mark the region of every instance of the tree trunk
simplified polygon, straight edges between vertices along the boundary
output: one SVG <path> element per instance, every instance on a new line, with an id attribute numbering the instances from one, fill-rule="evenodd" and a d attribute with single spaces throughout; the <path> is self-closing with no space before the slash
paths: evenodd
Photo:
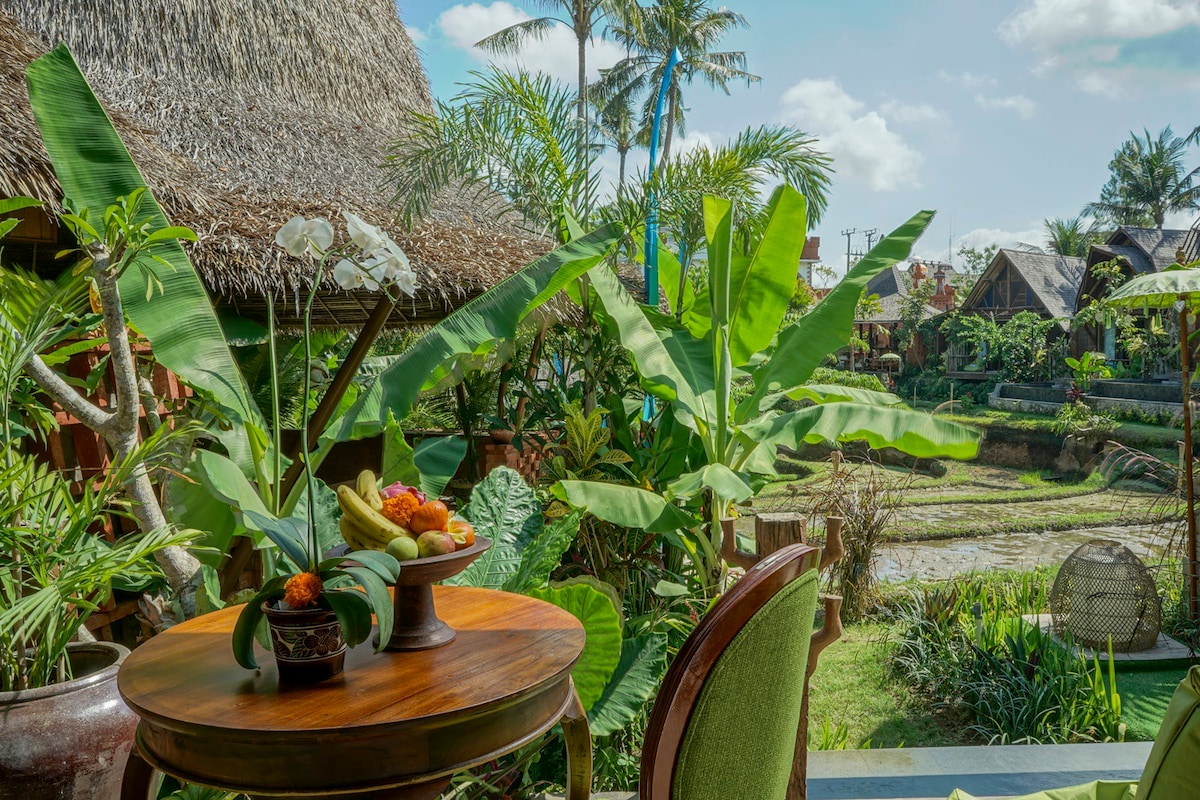
<path id="1" fill-rule="evenodd" d="M 627 148 L 618 149 L 619 157 L 619 170 L 618 193 L 618 197 L 622 196 L 625 183 L 626 160 L 629 149 Z"/>
<path id="2" fill-rule="evenodd" d="M 116 396 L 116 409 L 102 433 L 112 448 L 117 463 L 126 462 L 136 451 L 140 442 L 139 413 L 143 402 L 116 277 L 108 270 L 109 262 L 107 254 L 93 254 L 96 286 L 101 302 Z M 145 465 L 140 460 L 134 467 L 126 491 L 133 505 L 132 511 L 142 532 L 146 533 L 166 527 L 167 523 Z M 173 590 L 181 596 L 187 594 L 200 568 L 199 561 L 182 547 L 169 547 L 159 551 L 154 555 Z"/>
<path id="3" fill-rule="evenodd" d="M 583 24 L 585 20 L 579 19 L 577 23 L 578 94 L 577 103 L 577 123 L 578 127 L 577 164 L 579 179 L 583 181 L 582 192 L 582 208 L 574 210 L 585 218 L 590 202 L 588 191 L 589 184 L 586 174 L 589 144 L 588 109 L 588 91 L 586 69 L 586 48 L 588 31 Z"/>

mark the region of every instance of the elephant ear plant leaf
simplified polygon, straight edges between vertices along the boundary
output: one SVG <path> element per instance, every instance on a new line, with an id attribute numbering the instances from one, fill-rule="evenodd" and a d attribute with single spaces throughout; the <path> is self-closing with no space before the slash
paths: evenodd
<path id="1" fill-rule="evenodd" d="M 769 203 L 767 224 L 757 242 L 738 241 L 730 203 L 717 198 L 704 198 L 708 281 L 679 323 L 635 302 L 606 268 L 589 272 L 595 292 L 633 360 L 643 389 L 666 405 L 659 426 L 668 415 L 700 442 L 704 458 L 668 483 L 666 498 L 633 487 L 563 480 L 551 490 L 561 499 L 616 525 L 687 525 L 685 513 L 668 521 L 666 508 L 675 508 L 667 499 L 688 500 L 703 493 L 711 497 L 709 537 L 699 537 L 700 568 L 715 576 L 719 570 L 716 555 L 719 518 L 726 515 L 732 503 L 746 499 L 772 473 L 777 445 L 803 442 L 864 440 L 872 447 L 894 447 L 919 456 L 969 458 L 977 452 L 978 433 L 970 428 L 909 410 L 892 394 L 804 384 L 826 357 L 848 344 L 858 300 L 870 278 L 909 256 L 913 245 L 933 219 L 933 212 L 921 211 L 876 245 L 814 309 L 789 326 L 782 327 L 796 280 L 796 267 L 805 241 L 806 205 L 803 197 L 787 185 L 778 188 Z M 743 401 L 733 404 L 734 376 L 748 373 L 752 387 Z M 812 405 L 783 414 L 775 407 L 790 397 Z M 658 498 L 652 509 L 646 494 Z"/>

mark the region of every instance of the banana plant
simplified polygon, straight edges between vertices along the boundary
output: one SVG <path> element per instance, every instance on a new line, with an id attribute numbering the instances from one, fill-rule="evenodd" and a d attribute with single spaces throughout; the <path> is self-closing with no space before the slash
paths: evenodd
<path id="1" fill-rule="evenodd" d="M 638 524 L 652 531 L 684 526 L 688 517 L 674 502 L 706 496 L 711 528 L 688 548 L 701 572 L 714 577 L 719 572 L 718 523 L 734 503 L 748 499 L 773 471 L 777 447 L 807 443 L 864 440 L 873 448 L 892 447 L 919 457 L 972 458 L 978 450 L 978 433 L 970 428 L 907 409 L 894 394 L 806 384 L 814 369 L 850 339 L 856 305 L 869 279 L 910 255 L 913 244 L 933 220 L 933 212 L 921 211 L 876 245 L 814 309 L 787 328 L 783 323 L 806 236 L 806 201 L 797 191 L 785 185 L 772 194 L 764 235 L 748 254 L 735 247 L 731 203 L 711 196 L 704 198 L 708 283 L 696 290 L 678 276 L 679 263 L 670 257 L 659 262 L 672 315 L 637 304 L 609 269 L 594 269 L 588 274 L 601 305 L 633 359 L 644 391 L 661 401 L 674 429 L 692 440 L 694 454 L 686 468 L 659 495 L 639 488 L 565 480 L 552 487 L 556 497 L 616 524 Z M 734 403 L 733 386 L 738 378 L 748 378 L 752 389 L 744 400 Z M 775 408 L 786 398 L 809 401 L 810 405 L 786 412 Z"/>

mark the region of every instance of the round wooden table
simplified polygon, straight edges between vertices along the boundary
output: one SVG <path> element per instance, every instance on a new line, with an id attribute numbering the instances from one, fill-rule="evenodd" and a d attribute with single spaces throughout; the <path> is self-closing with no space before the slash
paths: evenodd
<path id="1" fill-rule="evenodd" d="M 454 642 L 425 651 L 373 653 L 369 641 L 347 652 L 344 672 L 335 678 L 302 687 L 280 685 L 272 655 L 259 647 L 257 672 L 243 669 L 234 662 L 229 637 L 241 607 L 228 608 L 177 625 L 134 650 L 118 673 L 118 687 L 127 704 L 139 715 L 138 750 L 149 765 L 184 781 L 244 792 L 254 798 L 305 797 L 389 799 L 436 797 L 454 773 L 514 751 L 562 721 L 568 749 L 568 796 L 573 800 L 588 798 L 591 775 L 591 743 L 586 720 L 569 675 L 584 646 L 584 631 L 578 619 L 560 608 L 526 596 L 468 587 L 434 586 L 438 614 L 458 632 Z M 132 757 L 124 797 L 146 797 L 149 770 Z"/>

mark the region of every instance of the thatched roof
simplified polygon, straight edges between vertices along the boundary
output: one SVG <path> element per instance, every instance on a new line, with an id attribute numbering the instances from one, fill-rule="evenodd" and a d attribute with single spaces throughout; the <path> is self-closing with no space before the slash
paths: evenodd
<path id="1" fill-rule="evenodd" d="M 6 15 L 0 14 L 0 43 L 20 42 L 18 50 L 0 46 L 0 96 L 5 97 L 0 123 L 12 114 L 17 142 L 0 142 L 0 192 L 57 199 L 57 190 L 29 114 L 22 72 L 37 51 L 60 40 L 66 41 L 101 100 L 109 110 L 172 221 L 194 227 L 202 238 L 190 255 L 218 302 L 250 317 L 261 315 L 266 292 L 290 299 L 310 284 L 311 265 L 283 256 L 273 245 L 274 230 L 294 214 L 322 215 L 336 221 L 342 208 L 389 228 L 411 258 L 423 288 L 397 310 L 396 321 L 432 321 L 548 250 L 548 241 L 523 232 L 501 205 L 481 208 L 447 196 L 430 216 L 404 232 L 395 228 L 381 169 L 387 140 L 402 135 L 408 113 L 431 110 L 430 89 L 416 51 L 390 0 L 340 0 L 336 3 L 297 4 L 289 0 L 209 0 L 205 3 L 159 0 L 153 13 L 114 13 L 105 4 L 35 0 L 0 0 L 0 8 L 43 39 L 39 46 Z M 367 292 L 348 293 L 327 287 L 318 300 L 318 324 L 354 324 L 376 299 Z"/>

